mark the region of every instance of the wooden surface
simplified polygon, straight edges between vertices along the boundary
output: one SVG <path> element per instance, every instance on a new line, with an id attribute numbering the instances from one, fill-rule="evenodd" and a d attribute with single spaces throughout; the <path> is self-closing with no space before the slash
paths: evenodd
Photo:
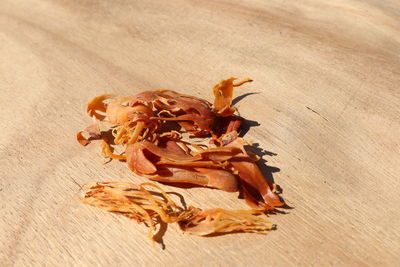
<path id="1" fill-rule="evenodd" d="M 400 2 L 387 0 L 229 1 L 77 1 L 62 0 L 42 1 L 4 1 L 0 1 L 0 178 L 1 219 L 0 254 L 1 266 L 129 266 L 141 265 L 178 266 L 256 266 L 263 265 L 286 266 L 366 265 L 393 266 L 400 261 L 400 198 L 399 194 L 400 152 Z M 204 238 L 181 234 L 176 226 L 170 226 L 164 237 L 165 250 L 146 241 L 146 228 L 126 219 L 83 204 L 79 201 L 82 185 L 90 181 L 146 181 L 133 175 L 124 164 L 117 162 L 103 165 L 98 142 L 82 149 L 74 139 L 75 133 L 91 122 L 85 114 L 85 103 L 94 96 L 104 93 L 133 94 L 143 90 L 166 88 L 193 94 L 211 100 L 211 89 L 214 84 L 229 76 L 254 78 L 254 82 L 237 90 L 237 94 L 255 93 L 244 98 L 237 104 L 242 116 L 261 124 L 248 130 L 247 139 L 258 142 L 262 148 L 276 154 L 264 157 L 272 168 L 275 181 L 283 188 L 283 197 L 293 209 L 269 218 L 279 227 L 268 235 L 238 234 L 209 238 Z M 165 187 L 183 195 L 187 203 L 203 207 L 246 208 L 235 194 L 200 188 L 187 190 Z"/>

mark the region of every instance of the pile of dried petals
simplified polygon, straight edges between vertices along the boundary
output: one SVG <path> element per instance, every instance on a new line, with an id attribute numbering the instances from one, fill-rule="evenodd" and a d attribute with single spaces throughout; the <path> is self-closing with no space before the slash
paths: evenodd
<path id="1" fill-rule="evenodd" d="M 184 231 L 200 235 L 236 231 L 257 232 L 271 229 L 271 224 L 255 216 L 261 212 L 273 210 L 283 204 L 275 191 L 275 185 L 267 181 L 256 164 L 254 157 L 245 150 L 245 146 L 249 144 L 238 136 L 244 119 L 235 114 L 235 109 L 231 106 L 233 97 L 233 88 L 252 80 L 247 79 L 234 84 L 235 77 L 222 81 L 213 88 L 214 104 L 202 99 L 168 90 L 158 90 L 142 92 L 134 96 L 124 97 L 113 95 L 100 95 L 87 104 L 87 112 L 93 119 L 93 124 L 77 134 L 77 139 L 80 144 L 87 145 L 91 140 L 102 139 L 102 154 L 107 158 L 126 161 L 132 171 L 151 180 L 171 184 L 188 184 L 214 188 L 230 192 L 240 191 L 252 211 L 228 211 L 220 209 L 202 211 L 192 207 L 186 210 L 180 208 L 158 187 L 152 184 L 145 184 L 159 189 L 165 199 L 161 200 L 144 189 L 143 185 L 136 185 L 125 183 L 97 183 L 86 195 L 83 202 L 111 211 L 121 213 L 140 222 L 145 222 L 150 228 L 149 236 L 153 235 L 155 220 L 166 222 L 177 222 Z M 209 137 L 209 143 L 205 145 L 193 143 L 196 137 L 200 138 Z M 118 154 L 113 151 L 118 146 L 123 147 L 123 153 Z M 182 136 L 188 134 L 191 142 Z M 100 126 L 107 128 L 100 131 Z"/>

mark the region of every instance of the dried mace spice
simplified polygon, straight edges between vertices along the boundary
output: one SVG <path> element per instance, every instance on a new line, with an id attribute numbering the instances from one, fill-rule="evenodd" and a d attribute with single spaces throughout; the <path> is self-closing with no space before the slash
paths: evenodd
<path id="1" fill-rule="evenodd" d="M 256 158 L 244 148 L 250 144 L 238 136 L 244 119 L 236 113 L 236 109 L 232 105 L 234 87 L 253 81 L 248 79 L 235 83 L 236 78 L 228 78 L 213 87 L 214 102 L 168 90 L 159 90 L 147 91 L 131 96 L 122 96 L 107 94 L 96 97 L 87 104 L 87 114 L 92 117 L 92 124 L 77 134 L 77 141 L 84 146 L 95 140 L 101 140 L 101 150 L 104 157 L 124 161 L 133 172 L 154 181 L 176 185 L 186 184 L 214 188 L 229 192 L 241 192 L 247 204 L 252 208 L 248 211 L 230 211 L 219 209 L 202 211 L 197 208 L 182 209 L 176 206 L 161 189 L 153 184 L 145 184 L 161 191 L 164 198 L 160 200 L 145 189 L 143 185 L 136 185 L 124 183 L 98 183 L 85 195 L 84 202 L 113 212 L 117 212 L 148 225 L 150 229 L 149 237 L 153 236 L 157 219 L 166 223 L 177 222 L 184 231 L 199 235 L 205 235 L 235 231 L 260 232 L 271 229 L 272 225 L 268 222 L 255 216 L 266 211 L 271 211 L 284 204 L 276 193 L 276 186 L 266 180 L 256 163 Z M 117 147 L 123 153 L 114 153 Z"/>
<path id="2" fill-rule="evenodd" d="M 192 206 L 185 208 L 178 206 L 162 188 L 154 184 L 150 183 L 135 184 L 127 182 L 98 182 L 85 185 L 84 188 L 88 189 L 82 201 L 87 204 L 115 213 L 123 215 L 140 223 L 144 223 L 149 228 L 148 237 L 152 241 L 156 231 L 156 226 L 162 223 L 178 223 L 181 229 L 185 232 L 196 235 L 203 236 L 234 232 L 244 232 L 265 233 L 272 229 L 274 225 L 258 216 L 263 212 L 251 210 L 228 210 L 220 209 L 202 210 Z"/>

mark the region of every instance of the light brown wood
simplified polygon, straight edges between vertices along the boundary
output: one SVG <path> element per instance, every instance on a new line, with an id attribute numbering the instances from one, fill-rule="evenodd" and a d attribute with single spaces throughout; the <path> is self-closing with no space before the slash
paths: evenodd
<path id="1" fill-rule="evenodd" d="M 298 265 L 303 266 L 339 265 L 358 266 L 368 265 L 395 266 L 400 260 L 400 198 L 399 194 L 400 152 L 400 2 L 395 0 L 281 1 L 178 1 L 22 1 L 2 0 L 0 4 L 0 188 L 1 214 L 0 257 L 2 266 L 91 266 L 177 265 L 184 266 Z M 165 249 L 154 247 L 145 239 L 146 228 L 126 219 L 83 204 L 79 201 L 81 185 L 94 180 L 142 182 L 146 180 L 134 176 L 124 164 L 115 161 L 104 166 L 97 142 L 83 149 L 75 140 L 75 133 L 91 121 L 85 114 L 85 103 L 94 96 L 104 93 L 132 94 L 143 90 L 167 88 L 212 100 L 212 85 L 230 76 L 254 78 L 254 82 L 237 90 L 235 94 L 257 93 L 244 98 L 237 105 L 241 115 L 261 125 L 251 128 L 246 137 L 276 155 L 264 157 L 269 165 L 281 169 L 272 175 L 283 190 L 283 197 L 292 208 L 287 214 L 270 215 L 270 220 L 279 227 L 268 235 L 238 234 L 207 238 L 181 234 L 177 227 L 170 226 L 164 237 Z M 245 204 L 234 194 L 207 189 L 177 189 L 165 186 L 169 190 L 181 193 L 189 204 L 202 207 L 245 208 Z"/>

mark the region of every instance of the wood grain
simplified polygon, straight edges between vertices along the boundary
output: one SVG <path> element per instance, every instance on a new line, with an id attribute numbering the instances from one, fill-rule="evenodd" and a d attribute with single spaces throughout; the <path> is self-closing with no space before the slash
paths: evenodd
<path id="1" fill-rule="evenodd" d="M 394 0 L 280 1 L 249 0 L 245 1 L 160 1 L 72 1 L 68 0 L 28 1 L 2 0 L 0 4 L 0 167 L 1 232 L 0 239 L 1 266 L 129 266 L 133 265 L 222 266 L 260 265 L 289 266 L 365 265 L 394 266 L 400 261 L 400 198 L 399 194 L 400 152 L 400 3 Z M 269 166 L 277 168 L 272 176 L 282 188 L 286 203 L 293 207 L 288 213 L 270 216 L 270 220 L 278 225 L 278 229 L 267 235 L 238 234 L 207 238 L 184 235 L 174 226 L 170 226 L 164 237 L 165 249 L 153 246 L 145 239 L 146 228 L 126 219 L 82 204 L 79 200 L 82 185 L 90 181 L 145 181 L 132 174 L 124 164 L 113 162 L 104 166 L 97 143 L 82 149 L 74 139 L 75 133 L 90 122 L 84 111 L 85 103 L 94 96 L 104 93 L 132 94 L 143 90 L 167 88 L 211 99 L 211 87 L 220 80 L 232 76 L 253 78 L 254 82 L 238 90 L 237 94 L 256 93 L 243 98 L 237 105 L 241 115 L 261 125 L 250 129 L 246 137 L 276 155 L 265 156 Z M 236 195 L 208 189 L 178 189 L 166 187 L 183 195 L 189 204 L 203 207 L 246 208 Z"/>

